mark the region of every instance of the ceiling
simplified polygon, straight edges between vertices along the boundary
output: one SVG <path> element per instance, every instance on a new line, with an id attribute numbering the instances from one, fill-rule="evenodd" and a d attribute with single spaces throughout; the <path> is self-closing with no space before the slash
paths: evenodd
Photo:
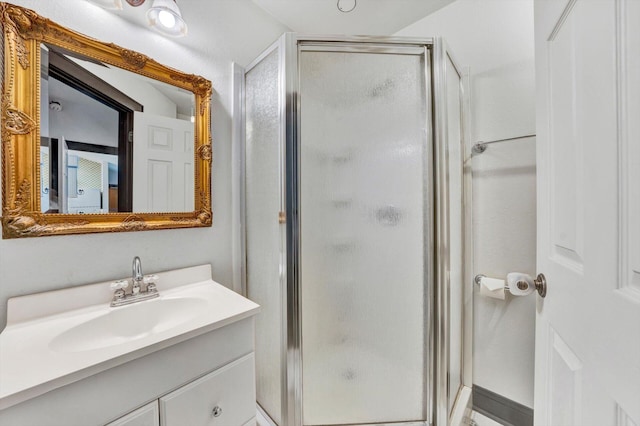
<path id="1" fill-rule="evenodd" d="M 248 63 L 257 53 L 249 47 L 256 43 L 260 44 L 260 50 L 276 39 L 277 35 L 269 36 L 269 40 L 254 40 L 269 32 L 266 28 L 276 28 L 268 22 L 270 16 L 281 25 L 282 30 L 310 34 L 391 35 L 456 0 L 357 0 L 357 6 L 352 12 L 346 13 L 340 12 L 337 7 L 337 0 L 176 0 L 189 29 L 187 37 L 174 39 L 178 43 L 209 54 L 222 53 L 229 55 L 242 64 Z M 153 2 L 149 0 L 139 7 L 132 7 L 125 3 L 124 10 L 114 12 L 122 17 L 143 27 L 147 27 L 146 12 Z M 349 7 L 354 0 L 342 0 L 344 7 Z M 249 54 L 245 59 L 245 50 Z"/>
<path id="2" fill-rule="evenodd" d="M 295 32 L 306 33 L 363 35 L 391 35 L 454 1 L 455 0 L 358 0 L 355 8 L 352 12 L 346 13 L 339 11 L 337 5 L 337 0 L 253 0 L 251 1 Z M 353 6 L 354 0 L 340 0 L 343 8 L 347 9 Z"/>

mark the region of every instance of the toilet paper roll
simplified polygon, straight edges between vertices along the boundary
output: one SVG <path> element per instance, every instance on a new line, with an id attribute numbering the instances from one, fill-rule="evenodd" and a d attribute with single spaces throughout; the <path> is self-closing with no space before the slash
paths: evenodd
<path id="1" fill-rule="evenodd" d="M 509 287 L 509 291 L 512 295 L 517 296 L 525 296 L 530 294 L 535 291 L 535 286 L 533 278 L 527 274 L 516 272 L 512 272 L 507 275 L 507 282 Z"/>
<path id="2" fill-rule="evenodd" d="M 482 277 L 480 280 L 480 295 L 487 297 L 503 300 L 505 299 L 505 281 L 498 279 L 486 277 Z"/>

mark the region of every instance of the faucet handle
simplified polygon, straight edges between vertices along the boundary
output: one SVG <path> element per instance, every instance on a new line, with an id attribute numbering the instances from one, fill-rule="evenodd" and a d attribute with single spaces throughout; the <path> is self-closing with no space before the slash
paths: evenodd
<path id="1" fill-rule="evenodd" d="M 159 281 L 159 277 L 154 274 L 150 274 L 152 275 L 147 275 L 143 277 L 143 281 L 146 285 L 146 292 L 149 293 L 156 293 L 157 291 L 156 283 Z"/>
<path id="2" fill-rule="evenodd" d="M 152 275 L 145 275 L 143 278 L 143 282 L 146 284 L 158 283 L 159 279 L 158 275 L 154 274 L 150 274 Z"/>
<path id="3" fill-rule="evenodd" d="M 110 285 L 110 289 L 116 291 L 114 290 L 119 290 L 127 288 L 129 284 L 129 281 L 125 279 L 126 280 L 119 280 L 111 283 Z"/>

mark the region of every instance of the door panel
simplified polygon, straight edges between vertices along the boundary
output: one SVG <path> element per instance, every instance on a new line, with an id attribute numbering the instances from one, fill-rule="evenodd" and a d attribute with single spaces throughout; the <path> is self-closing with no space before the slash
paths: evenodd
<path id="1" fill-rule="evenodd" d="M 579 141 L 577 117 L 574 113 L 576 109 L 577 97 L 575 82 L 579 80 L 575 56 L 566 53 L 581 47 L 580 39 L 576 39 L 576 32 L 575 14 L 571 14 L 549 46 L 549 95 L 551 99 L 551 113 L 555 119 L 550 124 L 550 132 L 553 160 L 552 178 L 555 183 L 553 187 L 552 234 L 552 244 L 556 261 L 582 273 L 584 248 L 583 247 L 583 193 L 584 179 L 580 169 L 583 159 L 582 146 Z"/>
<path id="2" fill-rule="evenodd" d="M 550 349 L 550 368 L 552 382 L 550 387 L 552 392 L 547 393 L 547 400 L 544 402 L 551 407 L 551 412 L 550 417 L 552 425 L 577 425 L 581 424 L 581 411 L 582 413 L 581 401 L 582 375 L 583 365 L 576 355 L 554 330 L 550 329 L 550 339 L 549 343 Z"/>
<path id="3" fill-rule="evenodd" d="M 559 7 L 557 2 L 537 0 L 535 4 L 536 44 L 538 166 L 538 270 L 546 275 L 549 287 L 547 297 L 538 300 L 536 330 L 535 424 L 540 425 L 606 425 L 640 423 L 640 295 L 633 283 L 639 252 L 636 246 L 639 218 L 637 190 L 640 134 L 637 123 L 640 88 L 638 81 L 638 26 L 629 24 L 640 22 L 639 2 L 632 0 L 572 0 Z"/>
<path id="4" fill-rule="evenodd" d="M 147 182 L 148 188 L 147 197 L 147 206 L 150 211 L 170 211 L 169 208 L 173 194 L 168 189 L 173 187 L 173 179 L 172 162 L 166 161 L 148 159 L 147 166 L 148 175 Z"/>

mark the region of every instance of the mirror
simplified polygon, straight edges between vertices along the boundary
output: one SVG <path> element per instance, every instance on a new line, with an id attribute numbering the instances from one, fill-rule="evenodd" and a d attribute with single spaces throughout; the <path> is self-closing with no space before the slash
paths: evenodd
<path id="1" fill-rule="evenodd" d="M 194 154 L 195 97 L 192 92 L 70 52 L 64 52 L 55 46 L 41 43 L 40 102 L 40 139 L 41 212 L 50 213 L 171 212 L 194 211 Z"/>
<path id="2" fill-rule="evenodd" d="M 211 83 L 201 77 L 182 73 L 162 65 L 139 53 L 83 36 L 39 16 L 34 11 L 0 2 L 4 29 L 3 120 L 3 238 L 79 233 L 211 226 L 210 170 L 211 165 L 210 116 Z"/>

